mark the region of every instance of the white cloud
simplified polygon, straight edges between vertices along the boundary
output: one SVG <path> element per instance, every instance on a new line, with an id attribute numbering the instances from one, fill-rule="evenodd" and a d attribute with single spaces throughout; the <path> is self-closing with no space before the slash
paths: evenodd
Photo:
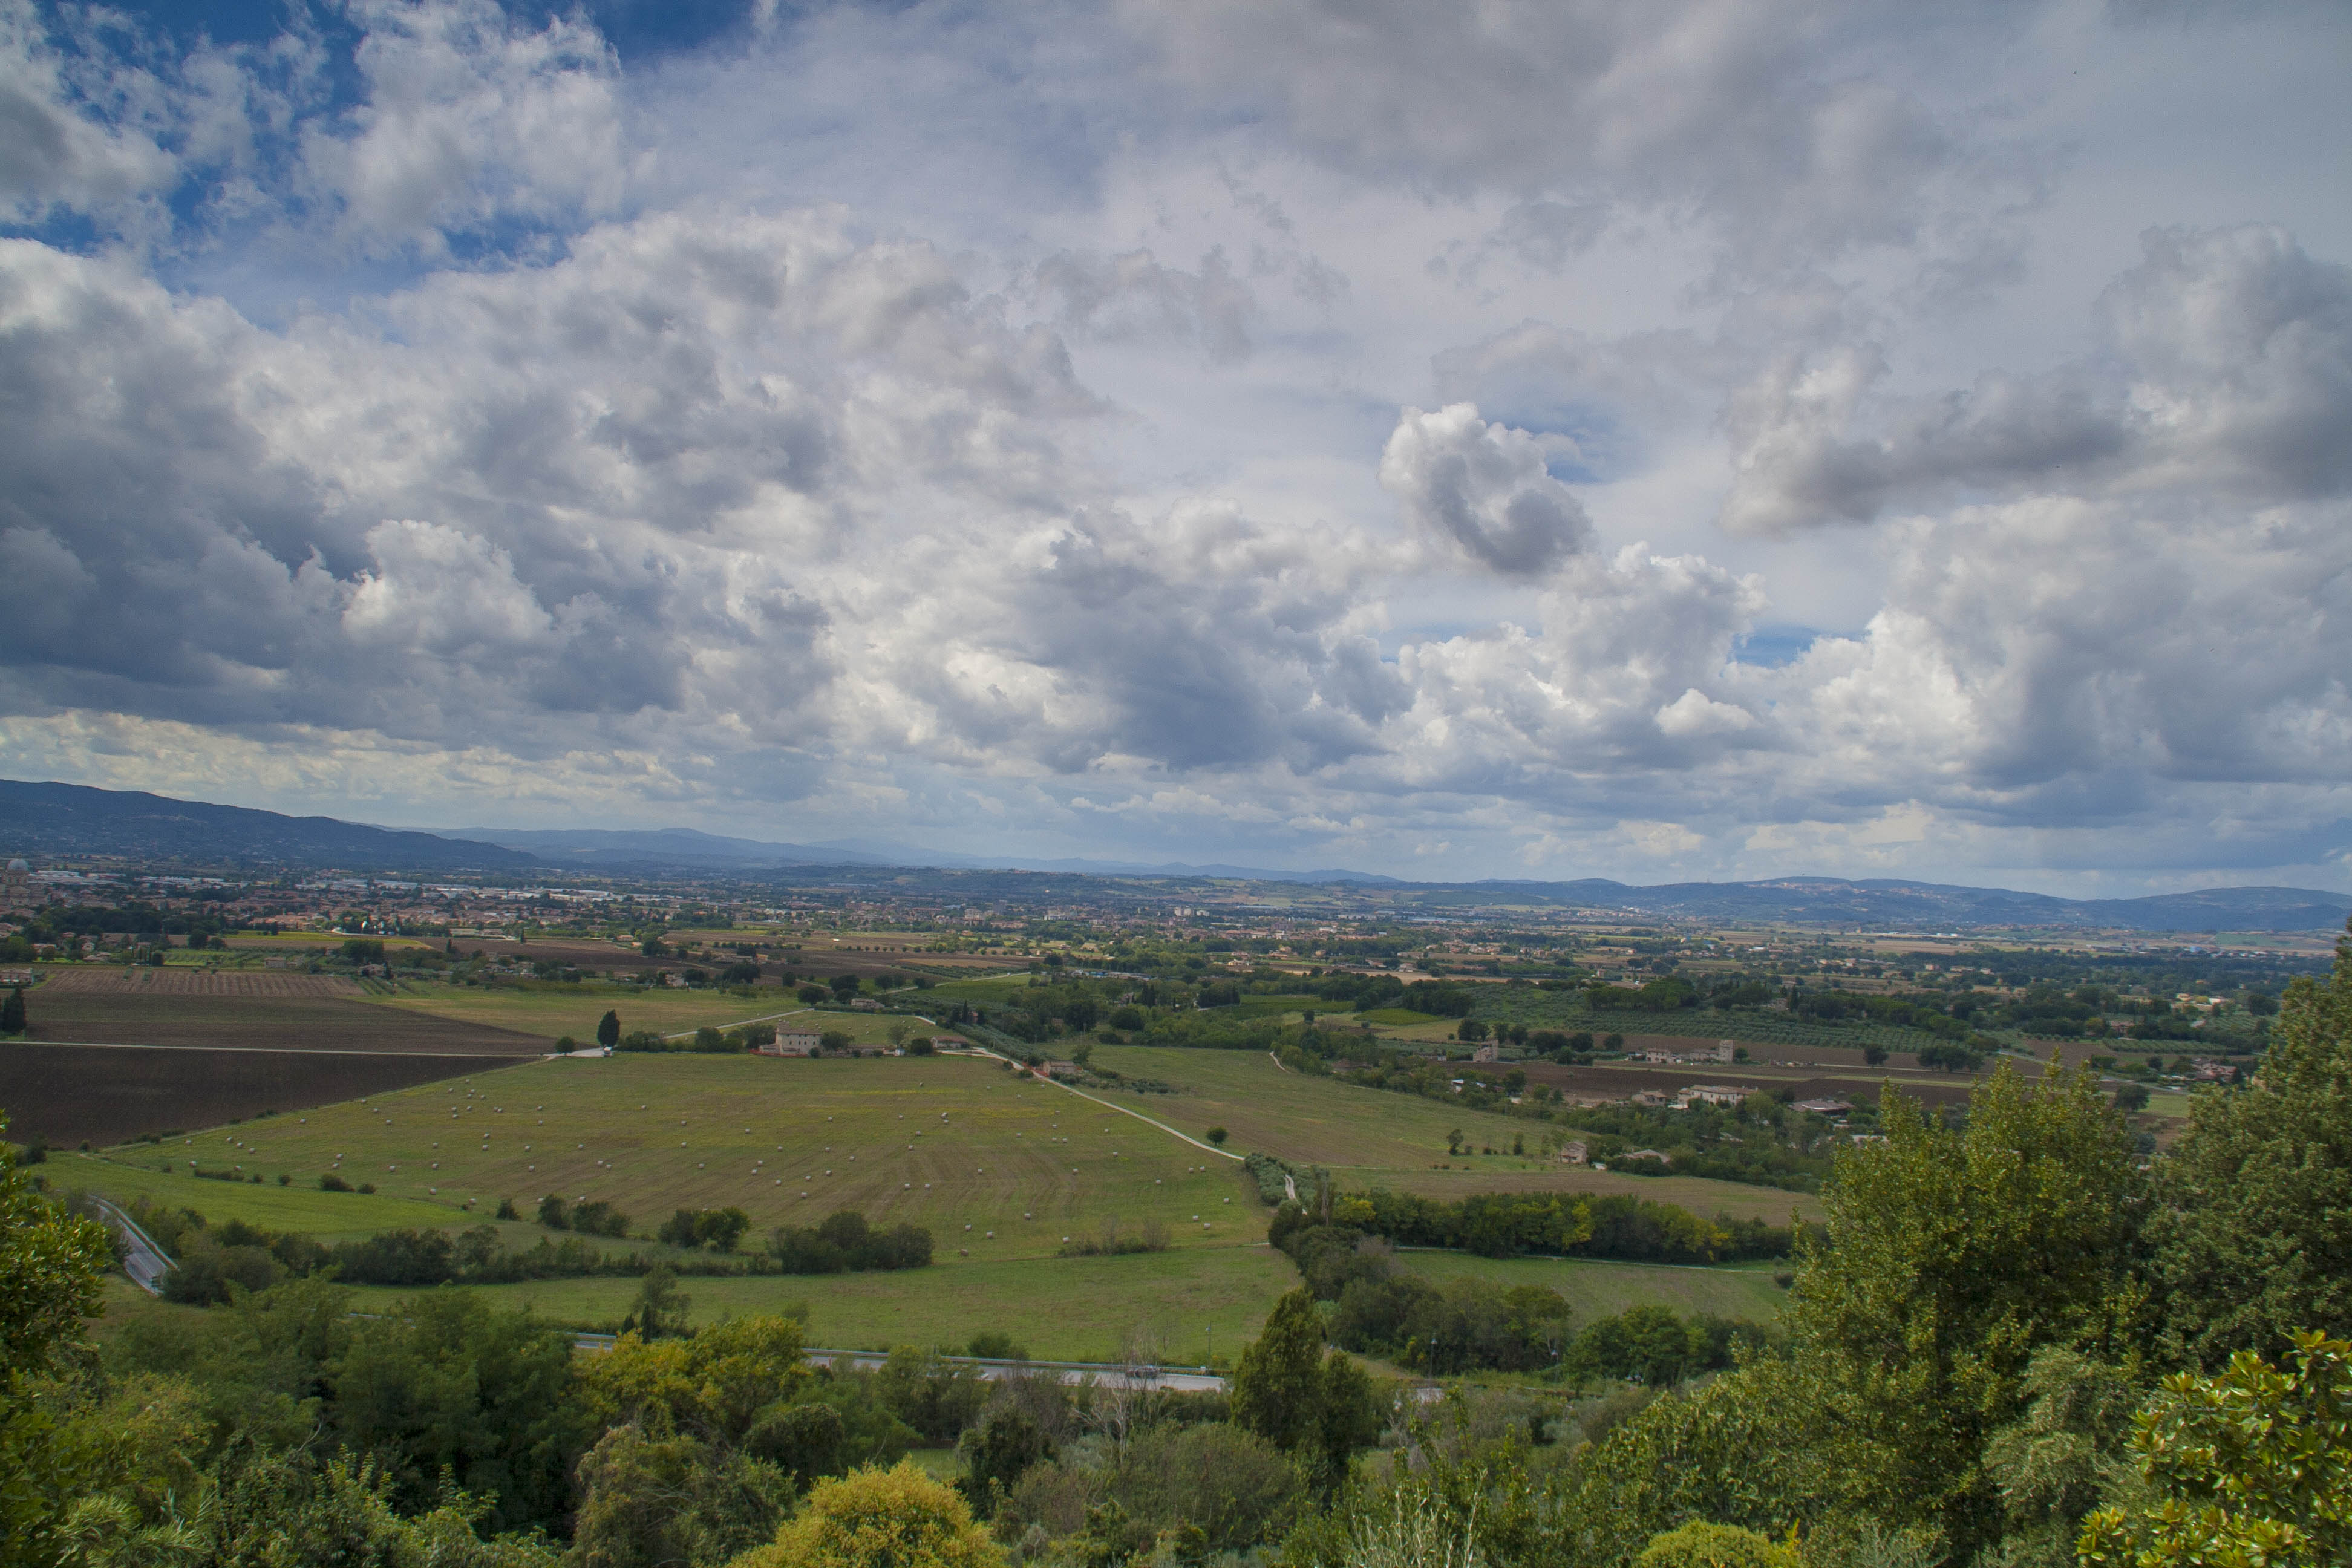
<path id="1" fill-rule="evenodd" d="M 1771 532 L 1821 522 L 1866 521 L 1900 500 L 1964 490 L 2222 494 L 2255 501 L 2340 494 L 2352 485 L 2352 267 L 2314 260 L 2284 230 L 2266 226 L 2220 231 L 2150 230 L 2142 239 L 2142 265 L 2116 279 L 2099 300 L 2100 353 L 2039 375 L 1986 372 L 1969 390 L 1925 398 L 1874 395 L 1888 367 L 1876 350 L 1850 343 L 1782 360 L 1735 398 L 1730 423 L 1738 447 L 1738 479 L 1723 510 L 1728 528 Z"/>
<path id="2" fill-rule="evenodd" d="M 517 23 L 489 0 L 360 0 L 349 17 L 366 31 L 353 63 L 366 80 L 366 97 L 340 117 L 313 119 L 300 137 L 301 183 L 306 194 L 330 209 L 335 235 L 366 250 L 415 245 L 435 254 L 446 248 L 446 235 L 509 219 L 541 220 L 568 215 L 593 217 L 616 209 L 631 171 L 632 153 L 622 134 L 618 60 L 602 36 L 583 20 L 555 16 L 536 30 Z"/>
<path id="3" fill-rule="evenodd" d="M 2035 114 L 2062 63 L 2126 56 L 2114 89 L 2160 100 L 2173 42 L 2032 4 L 1945 15 L 1706 0 L 1441 8 L 1202 4 L 944 17 L 929 7 L 811 13 L 689 58 L 640 70 L 577 16 L 524 26 L 480 0 L 356 6 L 351 73 L 323 33 L 185 51 L 0 10 L 0 110 L 30 129 L 0 157 L 26 235 L 0 244 L 0 742 L 9 768 L 292 804 L 341 792 L 408 821 L 562 809 L 824 837 L 852 831 L 1066 852 L 1500 872 L 2299 867 L 2342 880 L 2352 626 L 2352 273 L 2323 201 L 2251 225 L 2141 204 L 2093 225 Z M 2231 25 L 2329 38 L 2326 18 L 2284 15 Z"/>
<path id="4" fill-rule="evenodd" d="M 0 4 L 0 213 L 22 221 L 37 221 L 54 208 L 118 215 L 169 190 L 180 177 L 179 163 L 136 124 L 108 124 L 90 100 L 138 92 L 142 74 L 134 68 L 75 70 L 73 61 L 50 40 L 30 0 L 6 0 Z"/>

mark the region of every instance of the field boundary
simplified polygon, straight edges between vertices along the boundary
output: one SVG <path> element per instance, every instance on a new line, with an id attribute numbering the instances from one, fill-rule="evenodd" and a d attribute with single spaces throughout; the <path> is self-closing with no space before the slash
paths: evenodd
<path id="1" fill-rule="evenodd" d="M 488 1052 L 446 1052 L 374 1050 L 320 1047 L 236 1047 L 207 1044 L 182 1045 L 79 1040 L 72 1041 L 20 1039 L 12 1043 L 26 1046 L 250 1054 L 278 1056 L 302 1055 L 404 1058 L 488 1061 L 509 1063 L 542 1059 L 552 1053 L 530 1051 L 503 1055 Z"/>
<path id="2" fill-rule="evenodd" d="M 1738 1264 L 1674 1264 L 1642 1260 L 1571 1257 L 1522 1252 L 1502 1259 L 1490 1259 L 1500 1262 L 1530 1260 L 1575 1266 L 1696 1271 L 1712 1274 L 1731 1271 L 1763 1274 L 1769 1271 L 1761 1268 L 1743 1268 Z M 1431 1253 L 1476 1258 L 1486 1257 L 1464 1248 L 1421 1246 L 1400 1246 L 1393 1248 L 1396 1253 Z M 1771 1259 L 1776 1263 L 1787 1263 L 1793 1268 L 1793 1259 Z"/>
<path id="3" fill-rule="evenodd" d="M 751 1024 L 773 1021 L 814 1011 L 814 1007 L 804 1006 L 776 1014 L 762 1016 L 714 1026 L 699 1026 L 696 1028 L 670 1033 L 660 1037 L 666 1040 L 690 1038 L 698 1033 L 700 1027 L 715 1027 L 723 1031 L 745 1026 Z"/>
<path id="4" fill-rule="evenodd" d="M 1045 1075 L 1033 1074 L 1045 1082 L 1080 1098 L 1118 1112 L 1130 1116 L 1202 1151 L 1241 1163 L 1246 1157 L 1217 1147 L 1183 1132 L 1139 1111 L 1101 1099 Z M 1010 1058 L 999 1057 L 995 1059 L 1010 1061 Z M 987 1056 L 995 1054 L 983 1051 Z"/>

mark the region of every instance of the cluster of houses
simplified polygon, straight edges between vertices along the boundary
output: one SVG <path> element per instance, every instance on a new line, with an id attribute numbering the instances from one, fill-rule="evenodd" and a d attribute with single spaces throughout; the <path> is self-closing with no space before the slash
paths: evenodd
<path id="1" fill-rule="evenodd" d="M 1663 1047 L 1648 1047 L 1636 1054 L 1637 1058 L 1647 1063 L 1667 1065 L 1700 1065 L 1709 1063 L 1728 1063 L 1735 1060 L 1737 1047 L 1734 1041 L 1723 1038 L 1711 1047 L 1701 1047 L 1680 1052 Z"/>

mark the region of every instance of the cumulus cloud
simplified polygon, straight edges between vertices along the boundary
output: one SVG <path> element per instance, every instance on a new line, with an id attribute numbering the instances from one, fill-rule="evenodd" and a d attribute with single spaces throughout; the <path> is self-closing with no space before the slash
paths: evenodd
<path id="1" fill-rule="evenodd" d="M 1962 116 L 1933 107 L 1923 89 L 1932 71 L 1906 82 L 1895 59 L 1937 55 L 1944 73 L 2004 47 L 2033 7 L 2005 5 L 1903 22 L 1870 4 L 1756 4 L 1751 1 L 1513 0 L 1465 9 L 1386 3 L 1336 7 L 1307 0 L 1215 0 L 1171 6 L 1137 0 L 1122 8 L 1132 28 L 1155 45 L 1167 75 L 1209 103 L 1274 117 L 1297 143 L 1351 173 L 1452 191 L 1498 189 L 1533 197 L 1496 237 L 1539 263 L 1589 242 L 1607 205 L 1705 215 L 1732 244 L 1723 260 L 1739 273 L 1837 254 L 1854 246 L 1916 242 L 1933 222 L 1957 239 L 1973 205 L 1959 188 L 1991 181 L 2015 190 L 2019 161 L 1980 149 Z M 1904 33 L 1918 53 L 1888 48 Z"/>
<path id="2" fill-rule="evenodd" d="M 51 40 L 29 0 L 8 0 L 0 5 L 0 212 L 21 221 L 37 221 L 54 207 L 86 213 L 115 213 L 169 190 L 181 177 L 178 160 L 135 125 L 108 124 L 89 100 L 133 87 L 142 73 L 97 65 L 79 74 Z"/>
<path id="3" fill-rule="evenodd" d="M 2262 502 L 2342 494 L 2352 480 L 2352 268 L 2314 260 L 2284 229 L 2264 226 L 2214 231 L 2157 229 L 2144 236 L 2142 265 L 2117 278 L 2098 300 L 2099 353 L 2036 375 L 1988 371 L 1969 390 L 1925 398 L 1880 395 L 1886 363 L 1875 350 L 1853 344 L 1785 359 L 1743 390 L 1730 405 L 1738 476 L 1722 513 L 1734 531 L 1769 532 L 1823 522 L 1869 521 L 1889 506 L 1948 491 L 2201 491 Z"/>
<path id="4" fill-rule="evenodd" d="M 574 16 L 522 23 L 482 0 L 361 5 L 341 30 L 222 48 L 47 37 L 23 5 L 0 11 L 0 179 L 37 234 L 0 242 L 0 758 L 11 769 L 280 802 L 476 799 L 637 819 L 688 815 L 815 838 L 873 823 L 949 845 L 993 824 L 1043 849 L 1165 854 L 1479 870 L 1937 869 L 1920 857 L 2096 859 L 2103 842 L 2180 866 L 2321 864 L 2352 816 L 2352 272 L 2280 226 L 2149 229 L 2137 265 L 2066 305 L 2089 329 L 2050 363 L 1983 363 L 1927 296 L 2026 286 L 2012 231 L 2051 169 L 1958 88 L 2018 35 L 2031 5 L 1923 17 L 1862 5 L 1309 5 L 1075 6 L 1043 24 L 819 11 L 646 72 Z M 772 147 L 728 122 L 787 85 Z M 955 92 L 873 94 L 915 57 Z M 1862 585 L 1834 616 L 1819 612 L 1823 563 Z M 1741 650 L 1784 630 L 1803 653 L 1767 668 Z M 1845 521 L 1852 548 L 1789 536 Z"/>
<path id="5" fill-rule="evenodd" d="M 616 207 L 633 160 L 622 135 L 617 58 L 601 35 L 584 20 L 551 15 L 541 28 L 530 29 L 488 0 L 363 0 L 351 8 L 350 19 L 365 30 L 354 61 L 367 86 L 363 98 L 340 115 L 311 120 L 299 142 L 301 186 L 330 213 L 332 232 L 364 249 L 415 245 L 438 252 L 451 231 L 475 230 L 502 219 L 543 220 L 559 215 L 600 216 Z"/>
<path id="6" fill-rule="evenodd" d="M 1380 467 L 1380 483 L 1396 498 L 1409 524 L 1432 540 L 1446 541 L 1491 571 L 1512 576 L 1539 576 L 1590 544 L 1592 527 L 1570 488 L 1549 475 L 1542 445 L 1527 432 L 1483 421 L 1475 405 L 1463 403 L 1428 413 L 1414 407 L 1404 410 L 1384 449 Z"/>

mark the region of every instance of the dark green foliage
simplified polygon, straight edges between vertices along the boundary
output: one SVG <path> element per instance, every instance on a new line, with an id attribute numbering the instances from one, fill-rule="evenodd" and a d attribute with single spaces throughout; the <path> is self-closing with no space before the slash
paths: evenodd
<path id="1" fill-rule="evenodd" d="M 216 1429 L 323 1461 L 341 1448 L 370 1460 L 383 1493 L 404 1510 L 429 1508 L 440 1495 L 445 1469 L 452 1484 L 494 1499 L 488 1517 L 500 1529 L 554 1522 L 569 1510 L 568 1471 L 588 1436 L 573 1390 L 571 1335 L 520 1313 L 499 1311 L 465 1291 L 429 1292 L 374 1317 L 353 1317 L 352 1292 L 321 1279 L 298 1279 L 198 1316 L 134 1321 L 109 1349 L 110 1370 L 188 1377 Z"/>
<path id="2" fill-rule="evenodd" d="M 18 985 L 10 988 L 5 1000 L 0 1000 L 0 1036 L 20 1035 L 28 1031 L 27 1011 L 22 986 Z"/>
<path id="3" fill-rule="evenodd" d="M 731 1207 L 698 1210 L 678 1209 L 658 1227 L 658 1240 L 678 1247 L 702 1247 L 722 1253 L 732 1252 L 750 1224 L 749 1216 L 742 1209 Z"/>
<path id="4" fill-rule="evenodd" d="M 1279 1299 L 1259 1338 L 1244 1350 L 1230 1383 L 1233 1420 L 1237 1426 L 1297 1456 L 1328 1486 L 1344 1477 L 1349 1456 L 1377 1440 L 1383 1418 L 1380 1400 L 1368 1377 L 1339 1351 L 1325 1355 L 1321 1321 L 1311 1293 L 1300 1288 Z"/>
<path id="5" fill-rule="evenodd" d="M 1595 1321 L 1577 1334 L 1562 1360 L 1563 1370 L 1576 1382 L 1615 1378 L 1664 1388 L 1696 1374 L 1731 1365 L 1736 1343 L 1760 1347 L 1766 1336 L 1759 1326 L 1701 1313 L 1685 1322 L 1667 1308 L 1644 1305 Z"/>
<path id="6" fill-rule="evenodd" d="M 1554 1365 L 1570 1341 L 1570 1307 L 1556 1292 L 1533 1284 L 1507 1288 L 1470 1277 L 1437 1283 L 1409 1272 L 1392 1271 L 1352 1279 L 1339 1293 L 1330 1326 L 1334 1342 L 1360 1353 L 1379 1355 L 1432 1375 L 1453 1375 L 1477 1370 L 1533 1371 Z"/>
<path id="7" fill-rule="evenodd" d="M 1801 1275 L 1786 1313 L 1794 1335 L 1819 1357 L 1849 1475 L 1890 1521 L 1935 1527 L 1968 1551 L 2000 1533 L 2000 1498 L 1981 1462 L 1988 1436 L 2023 1413 L 2027 1363 L 2044 1346 L 2067 1346 L 2106 1359 L 2119 1356 L 2130 1342 L 2137 1289 L 2131 1278 L 2147 1198 L 2128 1135 L 2087 1072 L 2069 1075 L 2055 1063 L 2037 1087 L 2005 1066 L 1974 1092 L 1965 1131 L 1931 1122 L 1914 1101 L 1888 1091 L 1880 1116 L 1888 1142 L 1846 1155 L 1825 1201 L 1829 1217 L 1824 1242 L 1802 1241 Z"/>
<path id="8" fill-rule="evenodd" d="M 1028 1352 L 1014 1341 L 1010 1334 L 1001 1331 L 983 1331 L 972 1336 L 966 1347 L 966 1353 L 977 1358 L 999 1360 L 1027 1361 Z"/>
<path id="9" fill-rule="evenodd" d="M 666 1266 L 657 1266 L 645 1274 L 630 1310 L 623 1319 L 622 1332 L 634 1332 L 648 1341 L 684 1334 L 692 1299 L 677 1288 L 676 1273 Z"/>
<path id="10" fill-rule="evenodd" d="M 1054 1457 L 1054 1445 L 1034 1418 L 1014 1406 L 994 1409 L 977 1425 L 965 1430 L 959 1446 L 965 1467 L 963 1489 L 978 1518 L 992 1518 L 1002 1500 L 1027 1469 Z"/>
<path id="11" fill-rule="evenodd" d="M 782 1272 L 789 1274 L 824 1274 L 847 1271 L 887 1270 L 927 1267 L 932 1259 L 932 1239 L 928 1229 L 906 1224 L 884 1231 L 871 1227 L 861 1214 L 845 1209 L 831 1215 L 815 1227 L 781 1227 L 771 1237 L 770 1250 Z"/>
<path id="12" fill-rule="evenodd" d="M 569 1399 L 573 1359 L 569 1333 L 520 1313 L 499 1311 L 466 1292 L 436 1292 L 411 1299 L 402 1312 L 357 1332 L 329 1371 L 335 1394 L 333 1426 L 343 1443 L 380 1463 L 393 1492 L 410 1509 L 429 1504 L 445 1472 L 467 1490 L 492 1499 L 491 1521 L 500 1529 L 559 1518 L 568 1505 L 568 1472 L 583 1439 L 578 1406 Z"/>
<path id="13" fill-rule="evenodd" d="M 597 1043 L 609 1050 L 619 1043 L 622 1032 L 616 1011 L 609 1011 L 599 1020 L 595 1034 Z"/>
<path id="14" fill-rule="evenodd" d="M 680 1435 L 651 1436 L 634 1424 L 607 1431 L 578 1466 L 583 1501 L 574 1528 L 572 1560 L 603 1568 L 715 1568 L 771 1538 L 789 1512 L 794 1490 L 790 1476 L 774 1464 L 749 1453 Z"/>
<path id="15" fill-rule="evenodd" d="M 974 1367 L 946 1361 L 935 1353 L 901 1346 L 873 1376 L 874 1394 L 891 1415 L 930 1443 L 954 1442 L 988 1405 L 992 1388 Z"/>
<path id="16" fill-rule="evenodd" d="M 829 1404 L 810 1401 L 764 1409 L 747 1430 L 740 1445 L 744 1451 L 774 1466 L 803 1488 L 818 1477 L 840 1472 L 849 1466 L 849 1431 L 839 1411 Z"/>
<path id="17" fill-rule="evenodd" d="M 2148 1230 L 2155 1255 L 2167 1353 L 2193 1367 L 2218 1368 L 2241 1349 L 2278 1361 L 2299 1328 L 2352 1335 L 2352 940 L 2339 941 L 2334 972 L 2325 986 L 2299 978 L 2287 990 L 2257 1084 L 2235 1091 L 2202 1090 L 2192 1104 L 2189 1129 L 2159 1168 L 2158 1203 Z"/>
<path id="18" fill-rule="evenodd" d="M 1723 1261 L 1786 1256 L 1793 1243 L 1790 1231 L 1757 1220 L 1721 1215 L 1706 1221 L 1682 1208 L 1622 1194 L 1604 1194 L 1567 1202 L 1555 1194 L 1475 1194 L 1454 1203 L 1375 1189 L 1341 1199 L 1333 1210 L 1348 1229 L 1385 1238 L 1396 1245 L 1446 1247 L 1501 1258 L 1530 1253 L 1681 1263 Z M 1268 1230 L 1272 1244 L 1288 1250 L 1291 1236 L 1312 1224 L 1303 1208 L 1288 1204 L 1276 1211 Z"/>

